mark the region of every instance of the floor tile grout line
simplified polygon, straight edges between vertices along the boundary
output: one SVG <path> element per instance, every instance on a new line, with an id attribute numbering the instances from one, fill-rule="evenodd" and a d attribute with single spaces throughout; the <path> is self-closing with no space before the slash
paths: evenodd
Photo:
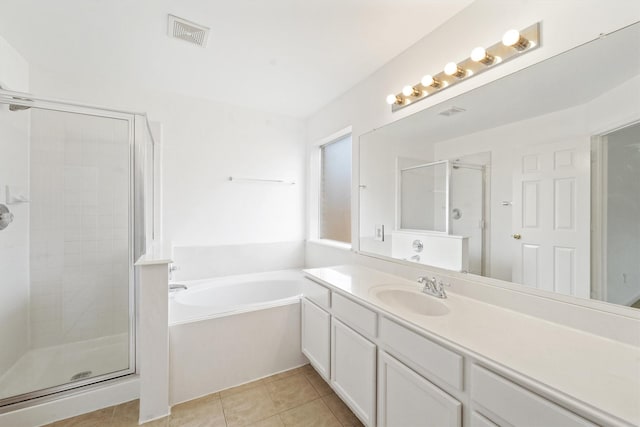
<path id="1" fill-rule="evenodd" d="M 328 395 L 321 397 L 322 400 L 323 398 L 323 403 L 327 406 L 329 410 L 343 427 L 351 427 L 354 425 L 352 424 L 346 424 L 342 422 L 338 416 L 338 414 L 332 410 L 330 406 L 324 401 L 324 398 L 330 396 Z M 353 413 L 354 417 L 359 421 L 359 419 L 353 412 L 345 403 L 345 405 L 349 411 Z M 342 402 L 342 400 L 336 393 L 336 397 Z"/>
<path id="2" fill-rule="evenodd" d="M 334 413 L 324 400 L 325 399 L 321 398 L 320 399 L 324 405 L 334 417 L 338 423 L 342 426 L 344 426 L 344 425 L 340 419 L 338 417 L 336 413 Z"/>
<path id="3" fill-rule="evenodd" d="M 286 409 L 277 412 L 277 414 L 279 414 L 285 412 L 316 400 L 321 397 L 311 382 L 303 375 L 302 376 L 316 393 L 319 396 L 315 398 Z M 272 395 L 267 386 L 267 392 L 273 404 L 275 405 L 275 400 L 274 400 Z M 284 379 L 289 378 L 291 377 L 285 377 L 287 378 L 282 378 Z"/>

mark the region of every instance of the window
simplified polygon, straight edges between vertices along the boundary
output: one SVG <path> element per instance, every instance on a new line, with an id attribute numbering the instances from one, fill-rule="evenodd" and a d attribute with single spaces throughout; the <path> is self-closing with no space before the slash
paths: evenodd
<path id="1" fill-rule="evenodd" d="M 319 238 L 347 243 L 351 243 L 351 169 L 352 151 L 351 136 L 350 134 L 320 147 L 321 161 L 320 181 Z"/>

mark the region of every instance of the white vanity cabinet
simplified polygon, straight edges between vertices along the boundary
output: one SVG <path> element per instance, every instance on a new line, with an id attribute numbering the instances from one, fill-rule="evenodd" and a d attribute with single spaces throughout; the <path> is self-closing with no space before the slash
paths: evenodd
<path id="1" fill-rule="evenodd" d="M 462 404 L 458 401 L 406 366 L 385 352 L 380 350 L 379 357 L 378 386 L 378 426 L 385 427 L 420 426 L 455 427 L 462 427 Z"/>
<path id="2" fill-rule="evenodd" d="M 371 342 L 340 321 L 333 317 L 331 321 L 331 384 L 338 395 L 346 402 L 365 425 L 375 426 L 376 402 L 376 345 Z"/>
<path id="3" fill-rule="evenodd" d="M 330 338 L 331 318 L 329 313 L 322 309 L 304 297 L 301 302 L 301 342 L 302 352 L 318 372 L 322 376 L 328 381 L 330 377 Z"/>
<path id="4" fill-rule="evenodd" d="M 366 426 L 395 427 L 417 426 L 432 427 L 586 427 L 601 425 L 628 426 L 623 423 L 608 423 L 597 415 L 589 414 L 598 425 L 563 407 L 561 398 L 556 402 L 536 394 L 536 384 L 526 387 L 528 382 L 520 383 L 502 370 L 452 342 L 430 335 L 427 327 L 417 326 L 402 317 L 379 307 L 366 296 L 360 297 L 350 294 L 351 284 L 332 285 L 329 279 L 326 287 L 311 281 L 302 301 L 302 351 L 339 396 Z"/>

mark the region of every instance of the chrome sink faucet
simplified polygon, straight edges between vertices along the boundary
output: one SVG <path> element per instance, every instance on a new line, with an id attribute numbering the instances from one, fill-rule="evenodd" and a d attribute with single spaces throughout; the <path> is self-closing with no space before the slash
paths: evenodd
<path id="1" fill-rule="evenodd" d="M 447 296 L 444 287 L 450 285 L 443 282 L 442 280 L 438 281 L 435 277 L 429 278 L 425 276 L 420 276 L 417 280 L 420 291 L 426 294 L 434 296 L 443 299 L 447 298 Z"/>

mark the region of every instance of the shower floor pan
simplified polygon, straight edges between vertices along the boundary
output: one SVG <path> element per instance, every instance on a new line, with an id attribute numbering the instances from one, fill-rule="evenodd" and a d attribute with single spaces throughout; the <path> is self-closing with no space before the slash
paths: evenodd
<path id="1" fill-rule="evenodd" d="M 0 378 L 0 399 L 40 390 L 69 383 L 129 368 L 129 339 L 128 334 L 119 334 L 61 345 L 29 350 L 10 368 Z"/>

